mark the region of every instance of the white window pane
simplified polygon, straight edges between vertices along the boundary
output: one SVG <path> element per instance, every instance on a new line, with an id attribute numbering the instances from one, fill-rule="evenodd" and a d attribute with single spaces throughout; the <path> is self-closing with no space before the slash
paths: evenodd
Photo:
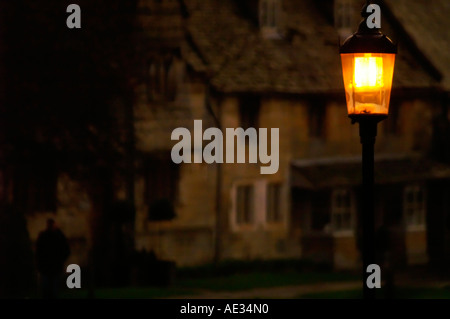
<path id="1" fill-rule="evenodd" d="M 405 187 L 404 192 L 404 201 L 403 205 L 405 220 L 407 225 L 425 225 L 425 214 L 426 210 L 425 193 L 424 188 L 419 185 L 413 185 Z"/>
<path id="2" fill-rule="evenodd" d="M 350 190 L 346 189 L 338 189 L 333 191 L 332 198 L 332 206 L 331 208 L 333 228 L 335 230 L 350 230 L 352 227 L 352 210 L 353 204 L 352 202 L 353 198 Z"/>

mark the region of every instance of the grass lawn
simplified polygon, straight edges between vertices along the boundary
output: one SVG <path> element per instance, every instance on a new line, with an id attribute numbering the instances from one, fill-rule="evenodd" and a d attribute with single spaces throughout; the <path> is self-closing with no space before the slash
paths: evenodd
<path id="1" fill-rule="evenodd" d="M 99 299 L 141 299 L 162 298 L 166 298 L 181 295 L 192 295 L 196 293 L 190 290 L 179 288 L 170 288 L 148 287 L 126 287 L 124 288 L 103 288 L 95 289 L 94 294 L 94 298 Z M 87 299 L 89 294 L 87 289 L 75 289 L 73 290 L 65 290 L 61 295 L 61 299 Z"/>
<path id="2" fill-rule="evenodd" d="M 395 295 L 395 299 L 450 299 L 450 288 L 397 288 Z M 328 292 L 309 294 L 298 296 L 298 298 L 303 299 L 360 299 L 362 296 L 362 290 L 348 290 L 346 291 Z M 383 288 L 381 288 L 377 299 L 383 299 Z"/>
<path id="3" fill-rule="evenodd" d="M 263 288 L 284 286 L 304 284 L 310 284 L 324 282 L 333 282 L 359 280 L 357 276 L 346 273 L 316 272 L 299 272 L 293 271 L 273 272 L 257 271 L 243 274 L 236 274 L 206 278 L 186 279 L 182 280 L 178 283 L 179 287 L 187 288 L 204 289 L 216 291 L 236 291 L 257 288 Z"/>
<path id="4" fill-rule="evenodd" d="M 204 278 L 186 278 L 180 279 L 171 287 L 164 288 L 156 287 L 137 287 L 115 288 L 100 288 L 95 290 L 94 294 L 95 298 L 102 299 L 136 299 L 159 298 L 171 297 L 183 295 L 195 295 L 200 290 L 223 291 L 236 291 L 257 288 L 261 288 L 285 286 L 303 284 L 310 284 L 322 282 L 333 282 L 355 280 L 359 279 L 356 276 L 344 273 L 318 272 L 299 272 L 291 270 L 278 272 L 270 271 L 257 271 L 241 274 L 237 274 L 209 276 Z M 88 292 L 85 288 L 78 290 L 65 290 L 61 298 L 78 299 L 88 298 Z"/>
<path id="5" fill-rule="evenodd" d="M 258 288 L 263 288 L 329 282 L 338 282 L 359 280 L 357 276 L 345 273 L 317 272 L 297 272 L 293 271 L 275 272 L 256 271 L 243 274 L 234 274 L 192 279 L 180 279 L 171 287 L 137 287 L 115 288 L 100 288 L 95 290 L 94 297 L 98 299 L 134 299 L 167 298 L 184 295 L 185 296 L 194 295 L 201 292 L 198 290 L 225 291 L 237 291 Z M 395 295 L 395 299 L 450 299 L 450 288 L 397 288 Z M 296 297 L 302 299 L 359 299 L 363 296 L 360 289 L 306 294 Z M 84 288 L 79 290 L 65 290 L 61 297 L 67 299 L 83 299 L 88 298 L 88 291 Z M 384 298 L 383 288 L 378 291 L 378 295 L 380 299 Z"/>

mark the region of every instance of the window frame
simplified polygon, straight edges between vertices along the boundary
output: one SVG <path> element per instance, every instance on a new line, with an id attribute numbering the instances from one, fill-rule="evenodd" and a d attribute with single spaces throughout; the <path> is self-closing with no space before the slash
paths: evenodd
<path id="1" fill-rule="evenodd" d="M 280 182 L 269 181 L 264 179 L 249 179 L 243 180 L 234 183 L 231 189 L 231 208 L 229 217 L 230 219 L 230 227 L 233 232 L 246 231 L 253 231 L 257 229 L 271 230 L 285 228 L 286 224 L 286 217 L 284 201 L 285 194 L 284 189 L 284 183 Z M 250 223 L 240 223 L 238 220 L 238 197 L 239 187 L 251 186 L 253 190 L 253 197 L 252 210 L 253 217 Z M 280 185 L 279 213 L 280 217 L 278 221 L 271 222 L 267 220 L 267 203 L 268 185 L 272 185 L 270 184 Z"/>
<path id="2" fill-rule="evenodd" d="M 262 106 L 262 98 L 258 95 L 251 95 L 246 94 L 239 98 L 239 106 L 238 104 L 239 112 L 239 119 L 240 125 L 245 131 L 249 128 L 253 128 L 258 129 L 259 125 Z"/>
<path id="3" fill-rule="evenodd" d="M 426 228 L 427 197 L 426 190 L 423 184 L 418 183 L 406 185 L 403 190 L 403 203 L 402 201 L 403 218 L 406 229 L 411 231 L 418 230 L 425 230 Z M 408 210 L 412 210 L 413 222 L 410 221 Z M 421 195 L 421 202 L 417 201 L 419 192 Z M 409 194 L 412 194 L 412 201 L 408 201 Z"/>
<path id="4" fill-rule="evenodd" d="M 242 184 L 237 186 L 236 191 L 236 225 L 241 226 L 251 225 L 255 223 L 255 189 L 254 185 L 250 184 Z M 240 204 L 240 190 L 244 191 L 243 198 L 243 207 Z M 241 212 L 242 207 L 245 210 Z"/>
<path id="5" fill-rule="evenodd" d="M 312 100 L 308 105 L 308 110 L 307 108 L 308 116 L 308 137 L 316 139 L 326 139 L 326 129 L 327 107 L 327 103 L 323 100 L 319 99 L 317 100 Z"/>
<path id="6" fill-rule="evenodd" d="M 181 173 L 181 169 L 180 165 L 173 163 L 170 158 L 170 154 L 165 153 L 163 154 L 155 154 L 148 157 L 144 160 L 144 167 L 143 172 L 144 180 L 143 195 L 145 205 L 148 207 L 148 211 L 147 220 L 151 222 L 156 221 L 151 218 L 153 213 L 151 208 L 157 203 L 163 201 L 168 201 L 173 208 L 175 213 L 180 200 L 179 191 L 179 186 Z M 155 193 L 153 185 L 155 185 L 157 190 Z M 168 181 L 164 183 L 160 181 Z"/>
<path id="7" fill-rule="evenodd" d="M 255 229 L 257 224 L 257 208 L 258 210 L 257 203 L 255 197 L 257 193 L 257 188 L 256 190 L 257 185 L 254 180 L 243 180 L 238 182 L 237 182 L 232 186 L 231 197 L 231 207 L 230 222 L 231 230 L 235 232 L 240 231 L 250 231 Z M 251 206 L 253 211 L 252 212 L 252 217 L 249 223 L 240 223 L 238 215 L 239 214 L 238 209 L 239 204 L 238 201 L 238 193 L 240 187 L 251 187 L 253 191 L 252 190 L 253 197 L 253 202 Z"/>
<path id="8" fill-rule="evenodd" d="M 355 218 L 356 204 L 354 192 L 351 188 L 337 188 L 332 190 L 331 197 L 331 217 L 330 219 L 331 227 L 334 236 L 346 236 L 353 235 L 355 227 Z M 337 221 L 336 220 L 337 216 L 340 216 L 341 222 L 343 214 L 349 214 L 349 223 L 350 223 L 348 227 L 342 227 L 341 225 L 337 225 Z M 337 205 L 337 199 L 344 194 L 348 196 L 349 204 L 350 205 L 346 206 Z"/>
<path id="9" fill-rule="evenodd" d="M 259 0 L 259 26 L 261 30 L 265 35 L 266 37 L 270 38 L 274 38 L 278 37 L 278 31 L 280 26 L 281 16 L 281 0 Z"/>
<path id="10" fill-rule="evenodd" d="M 334 0 L 334 6 L 333 10 L 334 22 L 335 29 L 336 29 L 343 39 L 351 35 L 355 23 L 354 19 L 355 11 L 351 0 Z"/>
<path id="11" fill-rule="evenodd" d="M 149 103 L 156 102 L 164 102 L 171 103 L 176 102 L 179 91 L 185 76 L 185 70 L 183 69 L 182 60 L 175 55 L 165 57 L 161 56 L 150 58 L 147 64 L 146 77 L 146 85 L 147 99 Z"/>
<path id="12" fill-rule="evenodd" d="M 283 208 L 282 204 L 283 200 L 283 184 L 279 182 L 269 182 L 266 184 L 265 205 L 265 224 L 279 224 L 283 223 Z M 276 203 L 275 204 L 277 212 L 273 213 L 269 213 L 273 205 L 270 204 L 270 195 L 274 193 L 270 191 L 270 187 L 274 187 L 276 191 Z"/>

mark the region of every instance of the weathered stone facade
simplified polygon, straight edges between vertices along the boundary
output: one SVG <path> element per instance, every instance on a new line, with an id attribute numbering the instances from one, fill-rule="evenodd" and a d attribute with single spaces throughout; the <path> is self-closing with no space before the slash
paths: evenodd
<path id="1" fill-rule="evenodd" d="M 215 260 L 238 259 L 304 258 L 332 263 L 336 268 L 354 268 L 360 263 L 356 237 L 360 165 L 358 161 L 361 151 L 357 125 L 351 125 L 346 112 L 336 38 L 338 34 L 322 11 L 312 1 L 283 1 L 283 28 L 278 39 L 266 39 L 252 19 L 252 14 L 235 1 L 203 0 L 170 1 L 142 0 L 138 6 L 137 50 L 141 53 L 142 78 L 136 81 L 133 106 L 136 155 L 134 162 L 136 172 L 134 185 L 136 213 L 134 238 L 136 250 L 154 251 L 158 258 L 175 261 L 180 267 L 209 263 Z M 391 106 L 391 117 L 379 125 L 375 151 L 386 170 L 377 172 L 377 226 L 386 225 L 392 232 L 393 250 L 401 254 L 409 265 L 428 261 L 428 233 L 437 222 L 427 225 L 431 215 L 446 206 L 426 201 L 425 219 L 417 228 L 405 225 L 406 204 L 405 186 L 422 184 L 426 194 L 435 181 L 446 181 L 450 176 L 447 168 L 434 163 L 426 166 L 433 142 L 434 122 L 442 107 L 440 83 L 428 69 L 406 40 L 390 7 L 386 6 L 390 13 L 382 25 L 400 44 L 401 49 L 397 58 Z M 171 132 L 178 127 L 186 127 L 192 132 L 194 120 L 203 120 L 203 127 L 235 128 L 244 126 L 242 112 L 249 112 L 250 119 L 260 128 L 279 128 L 279 170 L 274 175 L 261 175 L 260 164 L 212 164 L 200 163 L 182 164 L 166 170 L 177 170 L 172 184 L 147 173 L 149 164 L 162 159 L 161 167 L 170 163 L 170 152 L 176 141 L 171 141 Z M 86 265 L 90 239 L 90 217 L 92 206 L 85 192 L 64 174 L 58 177 L 58 207 L 55 219 L 71 240 L 73 252 L 71 261 Z M 169 196 L 177 217 L 170 220 L 153 221 L 148 218 L 154 192 Z M 335 212 L 342 208 L 333 202 L 337 190 L 349 192 L 352 202 L 346 208 L 351 220 L 349 228 L 336 229 Z M 29 229 L 33 240 L 44 226 L 45 218 L 54 214 L 38 213 L 28 216 Z M 252 213 L 246 223 L 239 222 L 238 211 L 242 196 L 249 196 Z M 269 217 L 269 194 L 271 185 L 275 185 L 276 218 Z M 246 111 L 249 101 L 257 104 L 256 111 Z M 240 186 L 249 186 L 249 195 L 242 195 Z M 117 198 L 123 197 L 124 190 L 117 186 Z M 423 172 L 414 171 L 412 167 L 424 167 Z M 440 199 L 448 195 L 443 192 Z M 399 217 L 392 222 L 386 220 Z"/>

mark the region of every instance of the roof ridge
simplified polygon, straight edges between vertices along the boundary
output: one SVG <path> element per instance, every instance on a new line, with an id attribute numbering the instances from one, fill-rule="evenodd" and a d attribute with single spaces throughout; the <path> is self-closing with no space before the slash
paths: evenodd
<path id="1" fill-rule="evenodd" d="M 383 10 L 383 12 L 387 13 L 387 17 L 391 20 L 396 30 L 403 35 L 402 39 L 407 45 L 411 46 L 414 52 L 412 53 L 420 60 L 424 63 L 425 68 L 435 80 L 441 82 L 444 78 L 443 74 L 433 62 L 431 58 L 422 50 L 420 46 L 414 38 L 407 29 L 404 22 L 394 13 L 389 4 L 384 0 L 381 5 Z"/>

